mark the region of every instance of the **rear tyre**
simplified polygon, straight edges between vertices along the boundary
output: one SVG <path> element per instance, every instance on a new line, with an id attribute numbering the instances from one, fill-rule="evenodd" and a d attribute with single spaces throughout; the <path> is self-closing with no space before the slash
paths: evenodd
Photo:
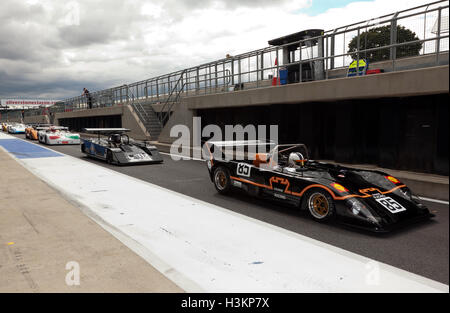
<path id="1" fill-rule="evenodd" d="M 86 153 L 85 145 L 83 143 L 81 146 L 81 151 L 82 153 Z"/>
<path id="2" fill-rule="evenodd" d="M 213 179 L 214 184 L 217 191 L 222 194 L 226 194 L 230 191 L 231 187 L 231 181 L 228 169 L 222 166 L 220 166 L 214 170 Z"/>
<path id="3" fill-rule="evenodd" d="M 314 189 L 307 192 L 304 196 L 302 203 L 302 209 L 308 211 L 311 217 L 315 220 L 321 222 L 327 221 L 331 219 L 335 216 L 335 205 L 333 200 L 329 193 L 323 190 L 319 189 Z"/>

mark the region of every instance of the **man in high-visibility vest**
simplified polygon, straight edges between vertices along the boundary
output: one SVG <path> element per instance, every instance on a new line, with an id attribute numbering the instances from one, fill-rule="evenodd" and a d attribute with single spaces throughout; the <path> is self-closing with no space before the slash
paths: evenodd
<path id="1" fill-rule="evenodd" d="M 368 61 L 365 60 L 365 59 L 361 59 L 359 60 L 359 64 L 357 64 L 358 62 L 357 60 L 354 60 L 350 65 L 348 69 L 347 77 L 358 76 L 360 76 L 365 75 L 368 68 Z"/>

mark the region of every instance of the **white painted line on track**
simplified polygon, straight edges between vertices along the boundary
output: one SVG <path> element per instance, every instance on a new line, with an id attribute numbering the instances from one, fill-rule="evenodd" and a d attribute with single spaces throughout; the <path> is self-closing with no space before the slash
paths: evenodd
<path id="1" fill-rule="evenodd" d="M 59 158 L 17 159 L 29 170 L 81 206 L 85 213 L 180 286 L 187 291 L 228 292 L 449 292 L 448 286 L 417 275 L 286 230 L 193 198 L 166 189 L 68 155 Z"/>
<path id="2" fill-rule="evenodd" d="M 186 160 L 190 160 L 199 161 L 205 162 L 207 160 L 196 158 L 190 157 L 182 155 L 176 154 L 167 153 L 163 152 L 159 152 L 160 154 L 167 155 L 173 157 L 181 158 Z"/>

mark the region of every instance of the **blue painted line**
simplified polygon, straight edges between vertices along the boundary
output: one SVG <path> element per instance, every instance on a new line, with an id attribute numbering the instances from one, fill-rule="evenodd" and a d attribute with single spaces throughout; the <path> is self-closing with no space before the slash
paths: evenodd
<path id="1" fill-rule="evenodd" d="M 25 141 L 18 139 L 0 139 L 0 146 L 4 147 L 7 151 L 11 153 L 16 157 L 20 159 L 37 158 L 57 157 L 64 156 L 61 154 L 53 151 Z"/>

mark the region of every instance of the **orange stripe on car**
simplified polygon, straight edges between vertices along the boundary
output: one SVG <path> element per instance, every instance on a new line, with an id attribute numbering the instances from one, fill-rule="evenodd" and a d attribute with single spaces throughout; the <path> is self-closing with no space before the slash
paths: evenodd
<path id="1" fill-rule="evenodd" d="M 356 197 L 361 198 L 368 198 L 373 196 L 366 192 L 373 191 L 377 191 L 382 194 L 386 194 L 391 193 L 401 188 L 406 187 L 405 185 L 398 186 L 390 190 L 382 192 L 377 188 L 370 188 L 358 190 L 363 194 L 361 195 L 355 194 L 351 194 L 344 196 L 338 196 L 329 188 L 323 185 L 317 184 L 313 184 L 306 187 L 300 192 L 295 192 L 288 190 L 290 185 L 289 180 L 281 177 L 271 177 L 269 181 L 270 185 L 261 184 L 245 179 L 237 177 L 230 176 L 231 179 L 246 183 L 271 190 L 273 190 L 272 182 L 283 184 L 287 185 L 286 186 L 284 193 L 289 194 L 300 197 L 302 197 L 304 193 L 308 190 L 312 188 L 321 188 L 327 190 L 334 200 L 343 200 Z"/>

